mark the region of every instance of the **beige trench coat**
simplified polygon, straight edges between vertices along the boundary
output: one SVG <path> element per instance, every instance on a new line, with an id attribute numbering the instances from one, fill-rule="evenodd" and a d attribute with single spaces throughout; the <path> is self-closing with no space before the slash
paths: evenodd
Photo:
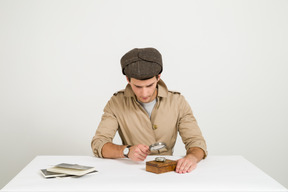
<path id="1" fill-rule="evenodd" d="M 177 132 L 179 132 L 186 149 L 186 150 L 192 147 L 200 147 L 205 153 L 205 157 L 207 154 L 206 143 L 199 128 L 189 105 L 183 96 L 178 92 L 172 92 L 168 90 L 164 82 L 161 79 L 158 83 L 158 90 L 157 101 L 154 107 L 150 119 L 148 114 L 137 100 L 135 95 L 132 90 L 131 86 L 128 84 L 125 89 L 114 94 L 105 106 L 102 118 L 95 135 L 92 140 L 91 145 L 94 154 L 98 157 L 102 157 L 101 151 L 104 144 L 112 141 L 117 131 L 118 131 L 124 145 L 134 145 L 141 144 L 150 145 L 159 142 L 165 142 L 168 147 L 153 154 L 168 155 L 172 155 L 177 136 Z"/>

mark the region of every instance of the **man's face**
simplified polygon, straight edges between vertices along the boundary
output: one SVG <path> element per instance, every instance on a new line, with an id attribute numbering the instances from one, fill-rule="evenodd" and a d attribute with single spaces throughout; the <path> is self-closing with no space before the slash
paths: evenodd
<path id="1" fill-rule="evenodd" d="M 127 77 L 127 79 L 129 84 L 130 84 L 133 91 L 137 98 L 137 100 L 143 103 L 148 103 L 152 101 L 156 98 L 157 94 L 157 88 L 156 90 L 157 83 L 160 79 L 160 74 L 158 78 L 158 79 L 155 77 L 145 80 L 140 80 L 133 78 L 131 78 L 130 83 Z"/>

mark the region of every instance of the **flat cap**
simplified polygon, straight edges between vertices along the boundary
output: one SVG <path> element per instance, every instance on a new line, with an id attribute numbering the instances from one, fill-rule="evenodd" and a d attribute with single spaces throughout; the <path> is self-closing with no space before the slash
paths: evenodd
<path id="1" fill-rule="evenodd" d="M 121 61 L 122 73 L 128 77 L 137 79 L 142 80 L 151 78 L 161 73 L 163 69 L 162 58 L 162 57 L 159 51 L 154 48 L 135 48 L 125 54 L 121 59 Z"/>

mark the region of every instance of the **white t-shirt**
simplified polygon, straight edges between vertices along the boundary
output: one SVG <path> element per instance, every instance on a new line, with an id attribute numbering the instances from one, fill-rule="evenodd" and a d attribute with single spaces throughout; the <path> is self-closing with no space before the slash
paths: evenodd
<path id="1" fill-rule="evenodd" d="M 139 102 L 147 112 L 149 115 L 150 118 L 151 116 L 151 114 L 155 104 L 156 104 L 156 97 L 154 100 L 148 103 L 145 103 Z"/>

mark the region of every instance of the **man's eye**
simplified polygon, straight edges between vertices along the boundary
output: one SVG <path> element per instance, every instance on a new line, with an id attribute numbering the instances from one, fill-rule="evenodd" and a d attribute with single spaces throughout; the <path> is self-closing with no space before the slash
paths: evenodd
<path id="1" fill-rule="evenodd" d="M 151 87 L 155 84 L 154 83 L 149 85 L 146 87 Z"/>

